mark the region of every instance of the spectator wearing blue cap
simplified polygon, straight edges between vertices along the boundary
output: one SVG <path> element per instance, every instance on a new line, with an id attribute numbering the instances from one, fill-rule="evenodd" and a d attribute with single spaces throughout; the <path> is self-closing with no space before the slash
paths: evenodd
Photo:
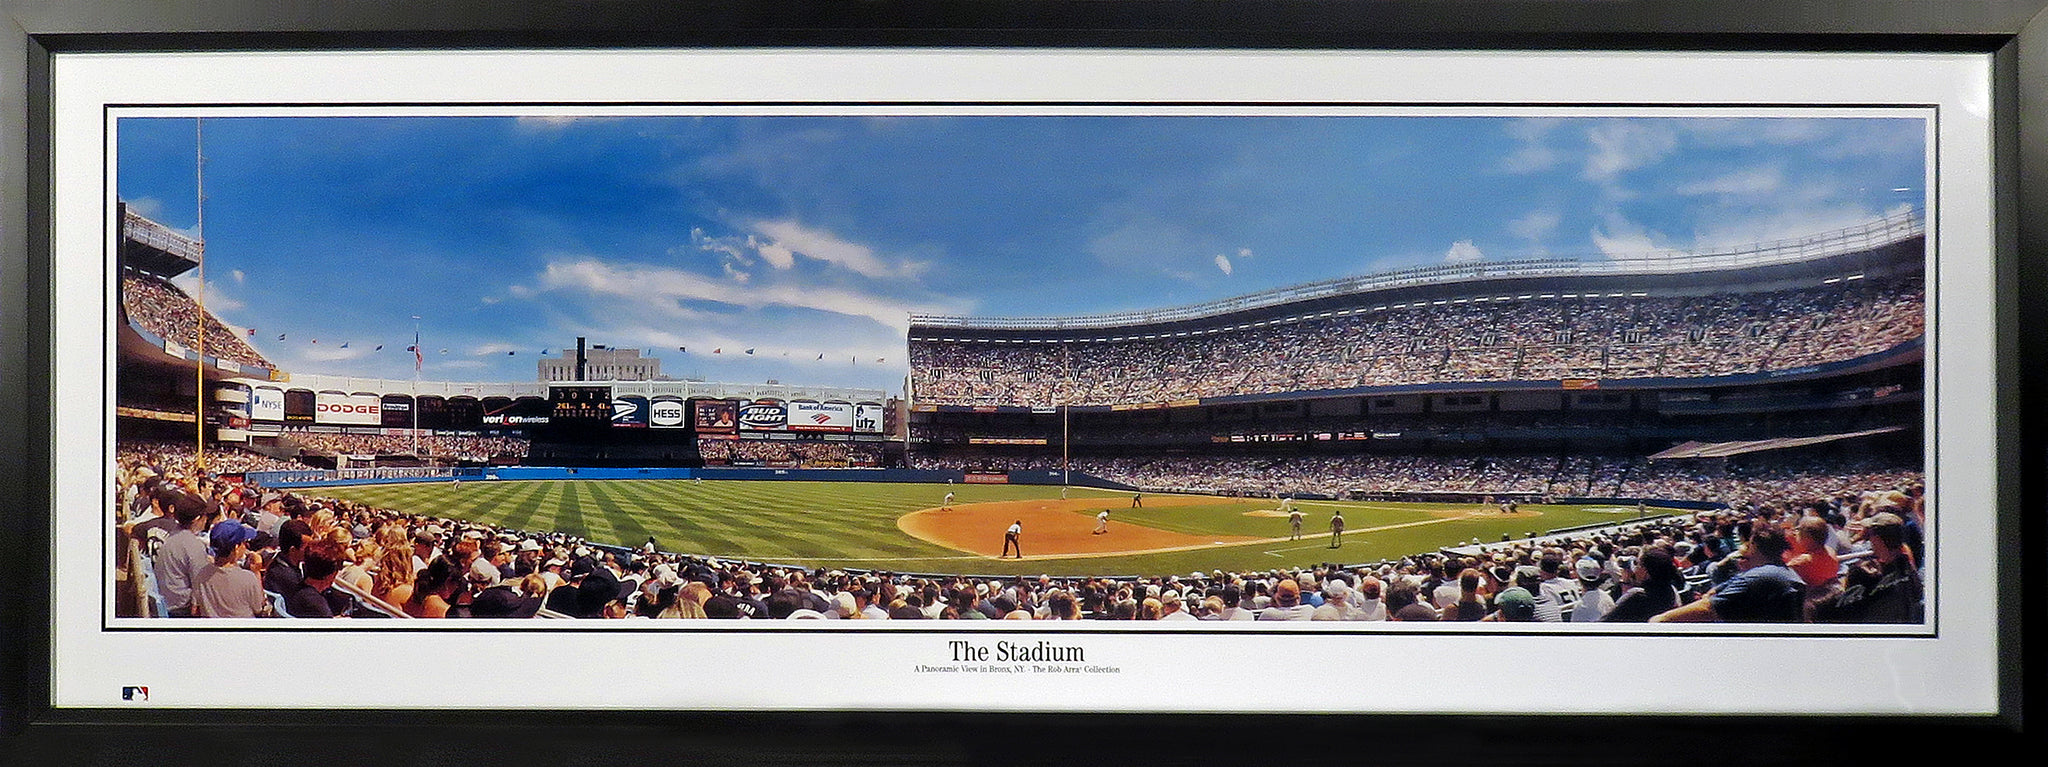
<path id="1" fill-rule="evenodd" d="M 250 618 L 263 614 L 269 602 L 262 591 L 259 577 L 244 566 L 249 554 L 249 544 L 259 536 L 257 529 L 236 520 L 224 520 L 212 527 L 209 537 L 213 560 L 193 578 L 192 600 L 195 616 L 222 618 Z"/>

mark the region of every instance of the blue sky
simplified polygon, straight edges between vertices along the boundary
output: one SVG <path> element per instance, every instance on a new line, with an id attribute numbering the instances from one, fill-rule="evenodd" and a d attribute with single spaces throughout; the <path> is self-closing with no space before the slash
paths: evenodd
<path id="1" fill-rule="evenodd" d="M 424 377 L 460 381 L 533 381 L 536 357 L 588 336 L 590 342 L 647 349 L 670 375 L 740 383 L 766 380 L 900 390 L 909 313 L 1040 316 L 1170 307 L 1340 276 L 1450 261 L 1710 249 L 1842 228 L 1926 199 L 1925 123 L 1907 118 L 690 116 L 589 118 L 401 117 L 209 118 L 205 121 L 207 305 L 286 371 L 409 378 L 415 314 L 427 349 Z M 193 119 L 124 117 L 118 123 L 118 194 L 144 215 L 188 232 L 195 226 Z"/>

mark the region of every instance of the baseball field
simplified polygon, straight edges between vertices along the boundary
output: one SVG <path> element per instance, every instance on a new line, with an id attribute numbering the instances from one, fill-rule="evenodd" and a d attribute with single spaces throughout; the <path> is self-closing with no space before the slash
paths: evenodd
<path id="1" fill-rule="evenodd" d="M 561 531 L 602 543 L 636 547 L 652 536 L 663 551 L 793 565 L 975 574 L 1144 575 L 1379 561 L 1448 546 L 1636 517 L 1636 508 L 1613 506 L 1524 505 L 1513 515 L 1480 504 L 1297 501 L 1304 518 L 1299 540 L 1275 500 L 1146 493 L 1136 509 L 1130 493 L 1071 488 L 1063 500 L 1057 486 L 767 481 L 573 480 L 569 481 L 469 481 L 323 488 L 314 492 L 389 508 L 537 532 Z M 1023 558 L 1001 558 L 1005 529 L 1021 522 Z M 1340 511 L 1346 523 L 1341 547 L 1330 547 L 1329 518 Z M 1097 534 L 1099 512 L 1110 511 L 1106 532 Z"/>

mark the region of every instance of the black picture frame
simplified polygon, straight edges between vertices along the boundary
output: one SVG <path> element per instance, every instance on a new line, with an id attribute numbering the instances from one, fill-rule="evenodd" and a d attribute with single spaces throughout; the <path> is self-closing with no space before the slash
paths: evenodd
<path id="1" fill-rule="evenodd" d="M 992 3 L 549 0 L 543 2 L 325 3 L 309 0 L 160 3 L 132 0 L 53 3 L 6 0 L 5 65 L 0 168 L 0 345 L 11 362 L 0 369 L 0 486 L 11 500 L 0 521 L 0 646 L 0 751 L 34 763 L 361 761 L 384 757 L 458 764 L 564 759 L 748 762 L 1052 762 L 1107 753 L 1136 760 L 1353 758 L 1435 764 L 1573 756 L 1591 762 L 1831 762 L 1913 748 L 1996 747 L 2021 740 L 2025 721 L 2023 629 L 2042 609 L 2027 564 L 2039 561 L 2044 487 L 2042 409 L 2044 341 L 2048 302 L 2027 300 L 2048 287 L 2048 152 L 2048 1 L 1840 0 L 1794 4 L 1756 4 L 1723 0 L 1598 0 L 1481 3 L 1461 0 L 1007 0 Z M 610 47 L 622 46 L 910 46 L 1518 50 L 1971 51 L 1993 53 L 1998 296 L 1998 462 L 2001 701 L 1998 715 L 1979 717 L 1693 717 L 1656 715 L 1586 717 L 1319 715 L 1313 700 L 1292 711 L 1253 711 L 1237 716 L 823 712 L 779 714 L 179 711 L 73 713 L 48 706 L 48 603 L 37 588 L 47 580 L 52 385 L 36 375 L 51 359 L 47 179 L 49 64 L 52 53 L 77 51 Z M 1632 670 L 1615 684 L 1667 684 L 1677 696 L 1690 684 L 1727 683 L 1676 664 L 1665 670 Z M 1783 671 L 1744 669 L 1775 684 Z"/>

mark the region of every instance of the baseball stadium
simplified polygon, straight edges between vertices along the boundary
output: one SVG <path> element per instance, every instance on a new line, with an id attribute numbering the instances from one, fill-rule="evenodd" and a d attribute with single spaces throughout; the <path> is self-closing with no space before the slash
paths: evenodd
<path id="1" fill-rule="evenodd" d="M 659 358 L 595 335 L 543 351 L 535 381 L 427 380 L 419 330 L 401 341 L 414 378 L 286 370 L 257 349 L 258 330 L 225 322 L 189 284 L 207 243 L 120 204 L 118 230 L 109 577 L 114 618 L 956 619 L 1741 622 L 1922 624 L 1927 543 L 1927 225 L 1910 207 L 1839 229 L 1700 252 L 1458 261 L 1375 271 L 1198 302 L 1101 313 L 1036 316 L 911 313 L 896 358 L 908 362 L 899 392 L 833 382 L 726 382 L 661 374 Z"/>

